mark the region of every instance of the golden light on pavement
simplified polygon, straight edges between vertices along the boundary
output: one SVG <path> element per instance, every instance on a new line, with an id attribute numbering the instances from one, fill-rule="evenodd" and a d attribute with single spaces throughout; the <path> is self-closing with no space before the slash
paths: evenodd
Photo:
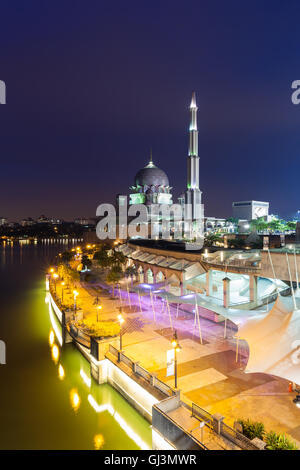
<path id="1" fill-rule="evenodd" d="M 65 372 L 63 367 L 60 363 L 58 370 L 59 379 L 62 380 L 65 378 Z"/>
<path id="2" fill-rule="evenodd" d="M 96 434 L 94 437 L 94 446 L 96 450 L 100 450 L 103 447 L 104 443 L 104 438 L 102 434 Z"/>
<path id="3" fill-rule="evenodd" d="M 59 358 L 59 349 L 57 345 L 55 344 L 53 344 L 52 349 L 52 357 L 55 363 L 57 363 L 57 362 Z"/>
<path id="4" fill-rule="evenodd" d="M 73 388 L 70 392 L 70 399 L 72 408 L 76 411 L 79 409 L 81 400 L 80 401 L 80 397 L 77 391 L 77 389 Z"/>

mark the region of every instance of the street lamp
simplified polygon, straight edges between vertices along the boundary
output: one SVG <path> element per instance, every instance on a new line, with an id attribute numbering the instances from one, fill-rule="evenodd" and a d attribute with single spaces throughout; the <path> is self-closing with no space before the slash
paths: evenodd
<path id="1" fill-rule="evenodd" d="M 118 319 L 120 326 L 120 342 L 119 351 L 120 349 L 118 356 L 118 362 L 120 362 L 120 354 L 122 350 L 122 338 L 123 334 L 122 329 L 122 325 L 125 321 L 122 315 L 120 314 L 118 315 Z"/>
<path id="2" fill-rule="evenodd" d="M 175 378 L 175 389 L 177 389 L 177 352 L 178 352 L 182 349 L 180 345 L 179 344 L 177 337 L 177 332 L 175 329 L 172 342 L 172 346 L 174 350 L 174 360 Z"/>
<path id="3" fill-rule="evenodd" d="M 63 301 L 64 287 L 65 283 L 63 280 L 61 283 L 62 290 L 61 288 L 61 301 L 63 305 Z"/>
<path id="4" fill-rule="evenodd" d="M 98 305 L 97 308 L 97 322 L 99 322 L 99 317 L 98 314 L 99 316 L 99 311 L 102 310 L 102 305 Z"/>
<path id="5" fill-rule="evenodd" d="M 56 273 L 53 274 L 53 275 L 55 286 L 55 294 L 56 292 L 56 279 L 60 276 Z"/>
<path id="6" fill-rule="evenodd" d="M 74 299 L 74 316 L 76 313 L 76 299 L 79 294 L 76 290 L 73 291 Z"/>

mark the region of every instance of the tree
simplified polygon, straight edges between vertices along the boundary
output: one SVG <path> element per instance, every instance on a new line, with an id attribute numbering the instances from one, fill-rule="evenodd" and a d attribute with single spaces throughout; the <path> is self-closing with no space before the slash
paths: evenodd
<path id="1" fill-rule="evenodd" d="M 205 237 L 204 244 L 207 246 L 211 246 L 215 244 L 217 242 L 222 242 L 222 236 L 220 234 L 216 234 L 212 233 L 214 234 L 209 234 Z"/>
<path id="2" fill-rule="evenodd" d="M 287 225 L 287 229 L 290 231 L 295 231 L 296 229 L 297 222 L 295 221 L 288 221 L 286 225 Z"/>
<path id="3" fill-rule="evenodd" d="M 62 253 L 60 258 L 61 260 L 62 261 L 67 263 L 71 261 L 74 257 L 74 254 L 70 251 L 66 251 Z"/>
<path id="4" fill-rule="evenodd" d="M 103 268 L 109 267 L 110 265 L 110 261 L 108 252 L 110 248 L 105 245 L 102 245 L 100 249 L 94 253 L 93 259 L 96 260 L 97 260 L 98 264 Z"/>
<path id="5" fill-rule="evenodd" d="M 114 295 L 115 284 L 118 282 L 119 282 L 122 277 L 122 273 L 121 267 L 116 265 L 112 267 L 107 275 L 106 279 L 107 281 L 108 282 L 113 284 L 113 297 Z"/>
<path id="6" fill-rule="evenodd" d="M 225 222 L 226 224 L 230 224 L 235 225 L 237 226 L 239 222 L 239 219 L 234 217 L 230 217 L 226 219 Z"/>
<path id="7" fill-rule="evenodd" d="M 88 269 L 91 267 L 92 263 L 90 259 L 89 259 L 87 255 L 82 255 L 81 260 L 82 265 Z"/>
<path id="8" fill-rule="evenodd" d="M 126 263 L 127 259 L 124 254 L 118 251 L 114 250 L 113 251 L 111 255 L 111 265 L 114 266 L 118 266 L 120 267 Z"/>
<path id="9" fill-rule="evenodd" d="M 263 232 L 267 230 L 268 228 L 268 224 L 265 220 L 264 217 L 260 217 L 256 219 L 255 219 L 250 222 L 250 226 L 252 231 L 261 232 Z"/>
<path id="10" fill-rule="evenodd" d="M 125 271 L 125 274 L 126 276 L 131 278 L 131 285 L 133 282 L 133 276 L 137 276 L 137 268 L 136 270 L 135 266 L 128 266 Z"/>
<path id="11" fill-rule="evenodd" d="M 285 221 L 278 219 L 273 219 L 273 220 L 269 222 L 268 227 L 270 231 L 274 232 L 278 231 L 282 232 L 285 231 L 286 227 L 286 225 Z"/>

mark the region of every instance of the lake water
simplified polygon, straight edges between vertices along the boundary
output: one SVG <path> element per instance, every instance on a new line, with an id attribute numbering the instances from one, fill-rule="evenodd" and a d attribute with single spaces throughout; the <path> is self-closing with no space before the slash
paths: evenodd
<path id="1" fill-rule="evenodd" d="M 6 343 L 6 364 L 0 366 L 0 449 L 128 449 L 151 448 L 151 429 L 149 423 L 133 408 L 109 385 L 97 385 L 90 377 L 89 364 L 72 344 L 65 345 L 62 350 L 56 337 L 52 346 L 54 328 L 51 323 L 48 306 L 45 302 L 45 272 L 55 255 L 66 248 L 53 244 L 20 245 L 15 243 L 14 246 L 0 244 L 0 339 Z"/>

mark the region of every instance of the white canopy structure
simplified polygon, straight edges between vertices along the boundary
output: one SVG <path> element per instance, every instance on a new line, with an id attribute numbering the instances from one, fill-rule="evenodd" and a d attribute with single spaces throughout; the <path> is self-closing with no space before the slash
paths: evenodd
<path id="1" fill-rule="evenodd" d="M 237 337 L 248 342 L 249 348 L 249 360 L 245 372 L 253 373 L 258 372 L 279 376 L 295 383 L 300 384 L 300 309 L 294 309 L 292 299 L 283 297 L 279 294 L 270 312 L 262 318 L 260 317 L 249 318 L 246 324 L 239 329 Z"/>

